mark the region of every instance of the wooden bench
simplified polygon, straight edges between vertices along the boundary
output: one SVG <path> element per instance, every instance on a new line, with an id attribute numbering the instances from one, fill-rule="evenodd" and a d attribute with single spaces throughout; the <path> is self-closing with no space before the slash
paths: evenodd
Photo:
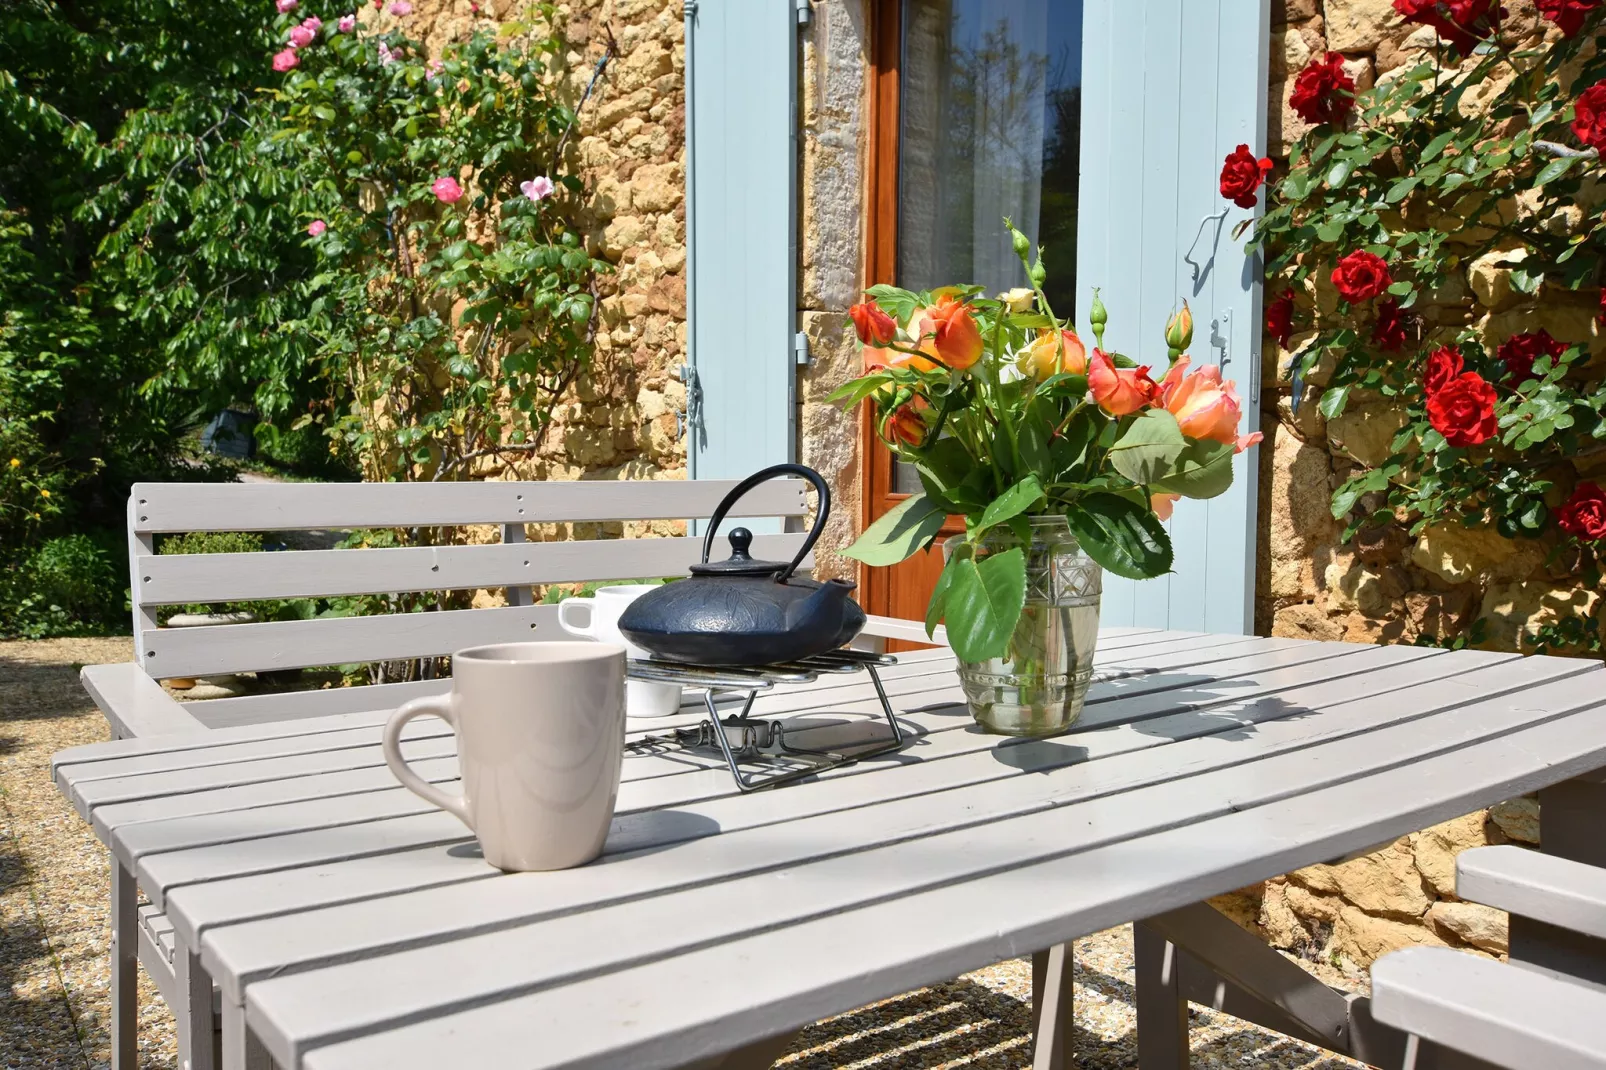
<path id="1" fill-rule="evenodd" d="M 81 679 L 119 738 L 165 735 L 328 715 L 390 709 L 415 696 L 446 691 L 449 678 L 334 688 L 308 694 L 267 693 L 189 702 L 177 702 L 159 683 L 165 679 L 430 658 L 484 643 L 563 638 L 555 605 L 534 604 L 532 589 L 541 585 L 682 575 L 701 554 L 701 537 L 598 538 L 530 542 L 530 525 L 574 525 L 621 529 L 624 522 L 706 520 L 737 481 L 579 481 L 403 484 L 136 484 L 128 514 L 135 662 L 85 667 Z M 113 966 L 113 1065 L 120 1070 L 135 1066 L 136 961 L 143 963 L 177 1017 L 182 1061 L 215 1038 L 195 1035 L 185 1004 L 199 997 L 183 976 L 188 954 L 159 910 L 139 906 L 132 872 L 112 858 Z M 464 590 L 502 593 L 504 604 L 480 608 L 175 628 L 160 627 L 157 614 L 161 606 Z M 472 526 L 493 528 L 500 540 L 483 544 L 177 555 L 158 554 L 158 536 L 194 532 L 460 528 Z M 802 543 L 808 484 L 788 478 L 755 486 L 730 512 L 730 518 L 776 518 L 779 531 L 755 537 L 753 555 L 789 561 Z M 919 623 L 872 617 L 864 635 L 872 646 L 883 638 L 926 640 Z"/>

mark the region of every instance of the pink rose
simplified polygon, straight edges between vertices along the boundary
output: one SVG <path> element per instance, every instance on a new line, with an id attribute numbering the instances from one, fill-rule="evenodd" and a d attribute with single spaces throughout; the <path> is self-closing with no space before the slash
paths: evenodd
<path id="1" fill-rule="evenodd" d="M 546 176 L 538 176 L 537 178 L 521 183 L 520 188 L 524 195 L 533 202 L 538 202 L 553 193 L 555 188 L 554 183 Z"/>
<path id="2" fill-rule="evenodd" d="M 276 8 L 279 13 L 284 14 L 294 10 L 299 6 L 299 0 L 276 0 Z"/>
<path id="3" fill-rule="evenodd" d="M 378 57 L 379 61 L 382 66 L 390 66 L 395 60 L 395 56 L 384 42 L 380 42 L 378 46 Z"/>
<path id="4" fill-rule="evenodd" d="M 318 219 L 309 224 L 306 231 L 308 235 L 315 238 L 321 236 L 327 229 L 327 225 L 324 220 Z"/>
<path id="5" fill-rule="evenodd" d="M 272 68 L 275 72 L 284 73 L 298 66 L 299 60 L 293 47 L 288 47 L 273 56 L 272 63 Z"/>
<path id="6" fill-rule="evenodd" d="M 432 59 L 426 65 L 426 79 L 430 81 L 435 80 L 444 69 L 444 63 L 438 59 Z"/>
<path id="7" fill-rule="evenodd" d="M 446 204 L 456 203 L 463 195 L 463 189 L 456 180 L 448 176 L 444 176 L 435 180 L 430 188 L 439 201 Z"/>
<path id="8" fill-rule="evenodd" d="M 389 5 L 388 9 L 390 14 L 397 17 L 402 17 L 411 13 L 413 9 L 411 3 L 406 0 L 394 0 Z"/>
<path id="9" fill-rule="evenodd" d="M 292 48 L 300 49 L 309 45 L 316 39 L 316 32 L 307 28 L 303 25 L 295 27 L 290 31 L 288 44 Z"/>
<path id="10" fill-rule="evenodd" d="M 1262 432 L 1239 436 L 1238 429 L 1241 412 L 1241 402 L 1232 380 L 1223 381 L 1219 367 L 1207 365 L 1187 374 L 1191 358 L 1183 356 L 1169 369 L 1159 386 L 1159 403 L 1175 417 L 1182 432 L 1187 438 L 1215 440 L 1233 446 L 1238 453 L 1262 440 Z"/>
<path id="11" fill-rule="evenodd" d="M 323 23 L 319 17 L 315 16 L 310 16 L 302 21 L 301 26 L 315 33 L 321 30 Z"/>
<path id="12" fill-rule="evenodd" d="M 340 33 L 350 33 L 355 29 L 357 20 L 355 14 L 349 14 L 340 18 L 337 22 L 337 31 Z"/>

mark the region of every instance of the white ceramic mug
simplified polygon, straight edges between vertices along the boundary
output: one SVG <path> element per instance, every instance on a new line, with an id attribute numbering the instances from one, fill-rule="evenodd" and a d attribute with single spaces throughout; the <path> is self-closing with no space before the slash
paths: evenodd
<path id="1" fill-rule="evenodd" d="M 627 641 L 617 627 L 619 618 L 632 601 L 657 588 L 654 584 L 607 585 L 597 589 L 594 596 L 568 598 L 558 604 L 559 625 L 570 634 L 624 646 L 630 658 L 643 659 L 650 657 L 649 653 Z M 683 692 L 678 684 L 630 680 L 627 687 L 627 712 L 632 717 L 656 717 L 679 713 Z"/>
<path id="2" fill-rule="evenodd" d="M 600 854 L 611 821 L 620 780 L 624 741 L 625 651 L 618 645 L 589 642 L 526 642 L 467 649 L 454 654 L 451 693 L 414 699 L 396 710 L 385 727 L 382 749 L 388 766 L 406 788 L 458 817 L 478 836 L 487 862 L 506 871 L 551 870 L 582 865 Z M 463 793 L 450 794 L 419 777 L 400 754 L 400 734 L 407 722 L 424 714 L 442 717 L 456 732 Z"/>

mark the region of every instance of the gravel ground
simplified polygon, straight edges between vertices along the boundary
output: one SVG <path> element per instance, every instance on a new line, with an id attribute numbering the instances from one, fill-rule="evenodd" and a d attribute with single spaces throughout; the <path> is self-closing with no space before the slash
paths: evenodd
<path id="1" fill-rule="evenodd" d="M 55 750 L 108 738 L 104 722 L 76 681 L 79 665 L 131 658 L 131 640 L 116 638 L 0 643 L 0 980 L 0 1067 L 98 1070 L 108 1065 L 108 885 L 104 851 L 49 780 L 49 757 Z M 1030 966 L 1017 959 L 817 1023 L 804 1032 L 777 1067 L 811 1070 L 954 1068 L 1001 1070 L 1030 1066 Z M 1131 931 L 1125 926 L 1078 941 L 1076 948 L 1076 1065 L 1101 1070 L 1136 1066 Z M 1191 1031 L 1194 1068 L 1336 1069 L 1362 1065 L 1196 1006 Z M 140 1027 L 141 1067 L 156 1070 L 176 1067 L 173 1019 L 142 972 Z M 1331 984 L 1355 986 L 1355 981 L 1317 964 L 1301 963 Z"/>

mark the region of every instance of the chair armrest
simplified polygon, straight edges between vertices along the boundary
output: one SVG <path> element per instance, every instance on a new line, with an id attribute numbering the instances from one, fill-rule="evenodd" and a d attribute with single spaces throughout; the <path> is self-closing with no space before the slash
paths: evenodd
<path id="1" fill-rule="evenodd" d="M 1597 938 L 1606 940 L 1606 870 L 1563 858 L 1512 846 L 1473 848 L 1457 856 L 1456 894 L 1461 898 Z"/>
<path id="2" fill-rule="evenodd" d="M 1443 948 L 1410 948 L 1385 955 L 1373 965 L 1371 1011 L 1376 1020 L 1435 1043 L 1513 1070 L 1606 1070 L 1606 992 L 1589 985 Z"/>
<path id="3" fill-rule="evenodd" d="M 85 666 L 80 675 L 82 684 L 110 723 L 114 738 L 140 737 L 207 730 L 202 722 L 187 711 L 136 663 L 126 663 Z"/>
<path id="4" fill-rule="evenodd" d="M 859 635 L 875 638 L 907 641 L 925 644 L 947 645 L 945 626 L 939 625 L 931 637 L 927 637 L 924 622 L 868 614 L 866 624 Z"/>

